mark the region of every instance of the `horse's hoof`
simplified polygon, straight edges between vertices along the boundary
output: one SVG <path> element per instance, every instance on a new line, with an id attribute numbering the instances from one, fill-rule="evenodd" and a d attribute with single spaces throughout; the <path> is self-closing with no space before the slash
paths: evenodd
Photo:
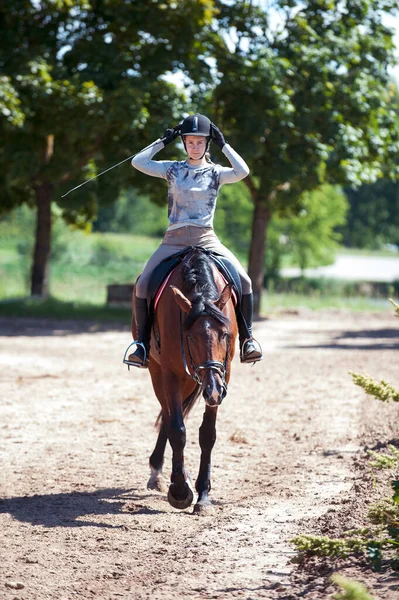
<path id="1" fill-rule="evenodd" d="M 174 487 L 173 483 L 170 484 L 167 497 L 170 505 L 175 508 L 181 510 L 188 508 L 192 503 L 194 499 L 194 491 L 191 482 L 190 478 L 188 477 L 184 485 L 184 486 L 187 491 L 187 496 L 183 499 L 177 499 L 173 496 L 172 491 Z"/>
<path id="2" fill-rule="evenodd" d="M 168 489 L 167 484 L 161 472 L 159 471 L 152 470 L 151 475 L 147 483 L 147 489 L 157 491 L 162 493 L 166 493 Z"/>
<path id="3" fill-rule="evenodd" d="M 210 516 L 214 514 L 215 514 L 215 509 L 212 503 L 208 498 L 207 500 L 198 502 L 194 505 L 193 514 L 200 516 Z"/>

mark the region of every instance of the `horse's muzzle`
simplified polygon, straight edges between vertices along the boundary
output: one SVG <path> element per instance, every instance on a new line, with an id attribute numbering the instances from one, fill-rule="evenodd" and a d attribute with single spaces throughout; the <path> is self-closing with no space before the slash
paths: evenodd
<path id="1" fill-rule="evenodd" d="M 227 390 L 221 376 L 217 372 L 213 371 L 208 371 L 204 376 L 202 384 L 202 388 L 203 396 L 207 405 L 211 407 L 215 407 L 220 405 L 225 397 L 227 392 Z"/>

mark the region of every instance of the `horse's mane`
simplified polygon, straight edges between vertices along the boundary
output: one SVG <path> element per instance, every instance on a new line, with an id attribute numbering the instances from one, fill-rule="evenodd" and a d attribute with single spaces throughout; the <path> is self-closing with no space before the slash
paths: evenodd
<path id="1" fill-rule="evenodd" d="M 185 329 L 189 329 L 199 316 L 206 314 L 212 317 L 225 326 L 229 323 L 229 319 L 214 303 L 219 297 L 220 293 L 216 285 L 213 274 L 211 258 L 200 249 L 196 248 L 188 253 L 182 263 L 183 292 L 190 297 L 192 308 L 186 318 L 184 325 Z"/>

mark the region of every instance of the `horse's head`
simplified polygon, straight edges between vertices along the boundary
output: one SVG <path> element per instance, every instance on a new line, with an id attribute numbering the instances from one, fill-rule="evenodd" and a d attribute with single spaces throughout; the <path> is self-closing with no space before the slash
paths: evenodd
<path id="1" fill-rule="evenodd" d="M 183 361 L 187 373 L 200 385 L 204 399 L 209 406 L 219 406 L 227 393 L 227 385 L 230 374 L 230 364 L 234 354 L 237 329 L 231 297 L 232 293 L 232 284 L 227 284 L 216 300 L 205 299 L 200 295 L 194 295 L 191 300 L 185 296 L 181 290 L 171 285 L 175 300 L 185 317 L 181 325 L 181 341 Z"/>

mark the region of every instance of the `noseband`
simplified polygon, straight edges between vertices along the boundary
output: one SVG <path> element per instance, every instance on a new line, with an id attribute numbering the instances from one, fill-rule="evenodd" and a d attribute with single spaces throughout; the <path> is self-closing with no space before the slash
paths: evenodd
<path id="1" fill-rule="evenodd" d="M 227 338 L 226 353 L 224 364 L 218 361 L 210 360 L 205 361 L 196 366 L 192 356 L 189 342 L 189 338 L 187 338 L 187 343 L 188 355 L 190 360 L 192 372 L 188 368 L 184 346 L 183 331 L 183 325 L 182 312 L 180 309 L 180 338 L 182 358 L 185 371 L 198 385 L 202 386 L 203 382 L 199 375 L 201 371 L 213 370 L 217 372 L 221 378 L 224 391 L 226 396 L 227 388 L 226 378 L 228 357 L 229 345 L 229 341 Z"/>

